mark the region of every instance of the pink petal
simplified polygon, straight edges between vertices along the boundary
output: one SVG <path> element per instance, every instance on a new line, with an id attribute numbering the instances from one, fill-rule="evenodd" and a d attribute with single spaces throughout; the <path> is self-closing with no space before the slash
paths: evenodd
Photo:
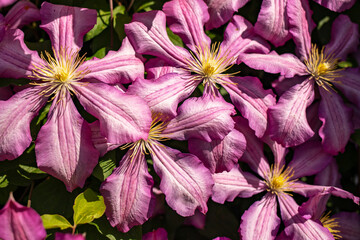
<path id="1" fill-rule="evenodd" d="M 319 117 L 323 124 L 320 129 L 319 134 L 322 139 L 322 143 L 325 151 L 331 153 L 329 154 L 337 155 L 339 151 L 343 152 L 353 130 L 352 119 L 352 114 L 351 110 L 345 105 L 341 97 L 331 89 L 328 91 L 320 87 L 319 90 L 322 98 L 319 107 Z"/>
<path id="2" fill-rule="evenodd" d="M 285 157 L 288 151 L 288 149 L 283 147 L 280 143 L 279 145 L 276 141 L 271 140 L 271 139 L 266 133 L 265 135 L 262 139 L 271 149 L 273 153 L 274 157 L 274 167 L 278 167 L 280 168 L 286 164 L 285 161 Z"/>
<path id="3" fill-rule="evenodd" d="M 159 228 L 157 229 L 147 233 L 142 236 L 142 240 L 167 240 L 168 238 L 166 230 L 163 228 Z"/>
<path id="4" fill-rule="evenodd" d="M 314 0 L 314 1 L 323 6 L 333 11 L 337 12 L 341 12 L 346 10 L 352 7 L 356 0 L 340 0 L 342 1 L 336 0 Z"/>
<path id="5" fill-rule="evenodd" d="M 235 58 L 234 60 L 242 53 L 268 53 L 270 48 L 269 44 L 263 39 L 254 32 L 254 29 L 251 23 L 241 16 L 235 15 L 232 20 L 228 25 L 225 31 L 224 35 L 224 39 L 221 45 L 221 53 L 226 54 L 226 58 Z M 239 64 L 242 62 L 240 60 L 236 62 Z"/>
<path id="6" fill-rule="evenodd" d="M 306 219 L 301 216 L 298 212 L 298 206 L 294 199 L 286 194 L 282 194 L 278 197 L 281 213 L 282 219 L 285 225 L 285 233 L 289 239 L 309 239 L 326 240 L 333 239 L 332 235 L 327 228 L 324 227 L 320 224 L 310 219 Z"/>
<path id="7" fill-rule="evenodd" d="M 34 209 L 23 206 L 15 201 L 11 193 L 9 200 L 5 205 L 0 211 L 0 239 L 9 240 L 43 240 L 46 236 L 46 232 L 43 226 L 40 216 Z"/>
<path id="8" fill-rule="evenodd" d="M 353 194 L 349 192 L 339 188 L 330 186 L 325 186 L 311 185 L 299 181 L 295 182 L 291 185 L 291 187 L 292 191 L 306 197 L 310 197 L 321 192 L 325 192 L 333 195 L 338 197 L 352 199 L 354 203 L 359 204 L 359 197 L 354 196 Z"/>
<path id="9" fill-rule="evenodd" d="M 14 96 L 14 93 L 11 88 L 10 86 L 6 86 L 4 87 L 0 87 L 0 100 L 8 100 L 13 94 Z"/>
<path id="10" fill-rule="evenodd" d="M 359 41 L 359 34 L 358 25 L 352 22 L 348 16 L 344 15 L 339 15 L 335 20 L 332 26 L 332 35 L 330 41 L 326 47 L 326 51 L 327 51 L 335 57 L 345 60 L 348 54 L 356 51 Z"/>
<path id="11" fill-rule="evenodd" d="M 57 232 L 56 234 L 55 232 L 55 240 L 86 240 L 84 235 L 80 234 L 74 234 L 74 235 L 70 233 L 61 233 Z"/>
<path id="12" fill-rule="evenodd" d="M 258 178 L 251 174 L 247 172 L 243 172 L 239 167 L 234 167 L 231 171 L 227 172 L 225 171 L 221 173 L 217 173 L 213 174 L 213 178 L 215 182 L 213 189 L 212 200 L 218 203 L 222 204 L 226 201 L 233 201 L 237 197 L 248 198 L 261 192 L 265 191 L 267 187 L 265 183 Z"/>
<path id="13" fill-rule="evenodd" d="M 263 0 L 260 11 L 257 20 L 255 24 L 255 32 L 264 38 L 272 43 L 276 47 L 283 45 L 286 42 L 291 39 L 291 35 L 289 34 L 288 27 L 288 22 L 286 10 L 286 4 L 287 0 Z"/>
<path id="14" fill-rule="evenodd" d="M 335 80 L 337 81 L 333 84 L 339 89 L 342 94 L 344 94 L 347 99 L 358 107 L 360 107 L 360 93 L 359 95 L 360 89 L 360 81 L 358 80 L 360 77 L 360 72 L 358 68 L 354 68 L 350 69 L 351 68 L 341 71 L 341 76 Z"/>
<path id="15" fill-rule="evenodd" d="M 185 219 L 183 223 L 185 225 L 193 226 L 194 227 L 199 229 L 203 229 L 205 228 L 206 220 L 206 215 L 198 211 L 195 211 L 195 214 L 186 218 Z"/>
<path id="16" fill-rule="evenodd" d="M 100 124 L 98 120 L 96 120 L 96 121 L 90 124 L 89 125 L 91 130 L 92 140 L 93 143 L 96 149 L 100 152 L 100 156 L 104 156 L 107 152 L 115 149 L 121 146 L 122 145 L 117 144 L 113 144 L 108 142 L 107 138 L 102 135 L 100 127 Z"/>
<path id="17" fill-rule="evenodd" d="M 255 130 L 256 136 L 261 137 L 263 136 L 267 127 L 267 111 L 269 107 L 275 105 L 276 101 L 275 96 L 271 90 L 264 90 L 262 84 L 258 78 L 254 77 L 231 77 L 229 80 L 234 84 L 224 84 L 223 88 L 224 87 L 230 95 L 231 99 L 235 106 L 240 112 L 244 118 L 248 119 L 250 127 Z"/>
<path id="18" fill-rule="evenodd" d="M 257 70 L 263 70 L 267 72 L 275 74 L 279 73 L 285 77 L 288 78 L 294 77 L 296 75 L 308 75 L 305 64 L 295 56 L 292 54 L 285 53 L 287 54 L 278 55 L 274 50 L 268 54 L 241 54 L 239 58 L 242 61 L 248 66 Z"/>
<path id="19" fill-rule="evenodd" d="M 121 48 L 117 51 L 110 51 L 104 58 L 100 59 L 94 58 L 90 60 L 83 63 L 79 69 L 79 71 L 84 70 L 89 70 L 90 72 L 85 77 L 85 79 L 90 79 L 94 78 L 99 80 L 105 83 L 113 84 L 118 83 L 129 83 L 135 81 L 135 79 L 139 77 L 143 77 L 144 73 L 144 67 L 142 61 L 136 56 L 135 52 L 127 38 L 126 37 L 123 41 Z"/>
<path id="20" fill-rule="evenodd" d="M 35 147 L 38 168 L 48 173 L 64 182 L 68 191 L 72 192 L 75 188 L 84 186 L 86 178 L 90 176 L 98 161 L 99 154 L 93 145 L 91 138 L 91 130 L 87 123 L 78 112 L 71 98 L 69 92 L 64 99 L 55 98 L 53 103 L 50 109 L 47 122 L 42 127 L 38 134 Z"/>
<path id="21" fill-rule="evenodd" d="M 245 211 L 241 218 L 241 223 L 239 231 L 240 231 L 242 239 L 264 239 L 262 240 L 271 239 L 275 239 L 277 233 L 279 229 L 281 221 L 277 215 L 277 210 L 276 195 L 268 193 L 259 201 L 257 201 L 251 205 L 249 209 Z"/>
<path id="22" fill-rule="evenodd" d="M 185 140 L 191 138 L 198 138 L 209 142 L 215 139 L 223 139 L 233 128 L 234 123 L 231 117 L 235 112 L 232 105 L 228 103 L 221 98 L 216 98 L 214 99 L 208 96 L 204 96 L 199 98 L 191 98 L 186 100 L 179 108 L 177 117 L 171 120 L 162 134 L 168 138 L 179 140 Z"/>
<path id="23" fill-rule="evenodd" d="M 168 24 L 170 29 L 176 34 L 180 36 L 188 48 L 189 48 L 194 52 L 198 48 L 206 47 L 210 46 L 211 40 L 205 33 L 203 29 L 204 24 L 208 21 L 209 17 L 206 4 L 201 0 L 173 0 L 169 2 L 166 2 L 163 7 L 163 10 L 166 15 Z"/>
<path id="24" fill-rule="evenodd" d="M 117 144 L 121 145 L 130 142 L 134 142 L 140 139 L 147 139 L 151 123 L 151 114 L 146 102 L 139 97 L 125 94 L 115 88 L 105 84 L 99 83 L 92 83 L 80 86 L 76 86 L 77 96 L 81 104 L 84 106 L 85 110 L 99 119 L 101 132 L 103 136 L 107 137 L 109 143 Z"/>
<path id="25" fill-rule="evenodd" d="M 50 37 L 55 52 L 60 52 L 61 48 L 71 52 L 75 52 L 80 50 L 83 44 L 83 38 L 86 33 L 91 30 L 96 23 L 97 15 L 96 10 L 83 8 L 66 6 L 62 5 L 56 5 L 46 2 L 44 2 L 41 7 L 40 11 L 42 23 L 40 27 L 46 31 Z"/>
<path id="26" fill-rule="evenodd" d="M 315 26 L 315 23 L 311 20 L 312 12 L 309 5 L 308 0 L 288 0 L 286 6 L 289 24 L 289 30 L 297 47 L 297 54 L 301 60 L 307 59 L 308 55 L 310 54 L 311 46 L 311 33 Z"/>
<path id="27" fill-rule="evenodd" d="M 328 200 L 330 196 L 329 193 L 325 192 L 321 192 L 311 197 L 299 207 L 298 211 L 303 217 L 307 219 L 320 220 L 320 219 L 323 215 L 326 209 L 326 205 Z"/>
<path id="28" fill-rule="evenodd" d="M 187 59 L 191 57 L 188 51 L 180 47 L 176 46 L 172 43 L 168 37 L 166 30 L 166 18 L 165 14 L 161 11 L 150 11 L 143 13 L 138 13 L 133 15 L 133 20 L 130 24 L 125 24 L 125 31 L 128 37 L 136 52 L 142 54 L 146 54 L 158 57 L 175 66 L 186 66 L 187 63 L 185 59 Z"/>
<path id="29" fill-rule="evenodd" d="M 263 149 L 264 143 L 259 140 L 255 135 L 254 130 L 250 129 L 246 120 L 236 116 L 235 121 L 236 123 L 234 128 L 244 134 L 246 141 L 246 149 L 243 155 L 240 160 L 247 163 L 253 171 L 260 175 L 264 180 L 270 171 L 269 164 L 263 153 Z"/>
<path id="30" fill-rule="evenodd" d="M 191 154 L 184 154 L 174 149 L 169 148 L 159 143 L 153 143 L 151 146 L 150 153 L 154 163 L 154 169 L 161 179 L 160 186 L 161 191 L 165 194 L 168 205 L 177 212 L 180 216 L 192 216 L 197 208 L 204 214 L 208 211 L 207 205 L 207 201 L 211 194 L 211 189 L 213 185 L 213 181 L 210 172 L 201 162 L 197 157 Z"/>
<path id="31" fill-rule="evenodd" d="M 339 223 L 339 227 L 337 227 L 337 230 L 340 230 L 340 234 L 338 234 L 342 236 L 342 239 L 351 240 L 358 240 L 358 239 L 360 235 L 360 215 L 354 212 L 340 212 L 338 213 L 333 215 L 332 218 L 336 218 L 337 222 Z"/>
<path id="32" fill-rule="evenodd" d="M 6 101 L 0 101 L 0 160 L 6 159 L 11 160 L 19 157 L 32 141 L 30 129 L 30 124 L 33 118 L 38 114 L 39 110 L 43 107 L 46 102 L 46 98 L 39 93 L 43 90 L 39 87 L 31 87 L 33 88 L 28 88 L 14 95 Z"/>
<path id="33" fill-rule="evenodd" d="M 156 79 L 168 73 L 172 73 L 187 74 L 187 72 L 186 71 L 181 69 L 182 68 L 178 68 L 171 66 L 168 64 L 163 60 L 159 58 L 152 58 L 145 63 L 145 66 L 147 74 L 147 79 Z"/>
<path id="34" fill-rule="evenodd" d="M 207 30 L 220 27 L 222 25 L 228 22 L 236 11 L 240 8 L 244 6 L 249 0 L 224 0 L 220 1 L 216 0 L 205 0 L 208 6 L 208 9 L 210 16 L 209 22 L 208 20 L 205 25 Z"/>
<path id="35" fill-rule="evenodd" d="M 119 167 L 115 169 L 113 173 L 109 176 L 101 186 L 100 191 L 104 198 L 106 209 L 106 216 L 112 226 L 116 226 L 119 231 L 126 232 L 130 230 L 134 226 L 143 224 L 151 216 L 155 201 L 151 191 L 153 184 L 153 180 L 151 176 L 148 172 L 145 156 L 141 153 L 137 153 L 131 158 L 132 151 L 128 151 L 126 155 L 122 159 Z"/>
<path id="36" fill-rule="evenodd" d="M 300 178 L 304 176 L 310 176 L 315 174 L 323 170 L 330 162 L 335 161 L 333 157 L 329 153 L 324 152 L 320 142 L 316 141 L 309 141 L 295 148 L 293 159 L 289 164 L 287 168 L 291 168 L 294 172 L 291 178 L 294 179 Z"/>
<path id="37" fill-rule="evenodd" d="M 35 21 L 40 20 L 40 14 L 39 10 L 36 6 L 36 5 L 30 2 L 26 1 L 18 1 L 8 12 L 5 17 L 5 21 L 7 26 L 7 28 L 13 29 L 20 28 L 23 26 Z"/>
<path id="38" fill-rule="evenodd" d="M 170 118 L 171 119 L 177 115 L 177 110 L 178 104 L 190 96 L 199 83 L 176 73 L 170 73 L 153 80 L 149 80 L 138 78 L 133 84 L 129 86 L 127 93 L 136 95 L 142 98 L 146 101 L 152 112 L 161 113 Z"/>
<path id="39" fill-rule="evenodd" d="M 226 171 L 230 171 L 234 167 L 238 160 L 243 154 L 245 150 L 246 146 L 246 141 L 244 135 L 240 132 L 235 129 L 233 129 L 229 134 L 225 136 L 223 140 L 215 140 L 211 142 L 207 142 L 199 139 L 189 139 L 188 144 L 189 152 L 197 156 L 212 173 Z"/>
<path id="40" fill-rule="evenodd" d="M 325 169 L 316 175 L 314 180 L 314 184 L 318 185 L 331 186 L 341 187 L 340 182 L 340 178 L 341 178 L 337 165 L 336 161 L 332 161 Z"/>
<path id="41" fill-rule="evenodd" d="M 14 30 L 10 29 L 11 30 L 7 30 L 0 44 L 0 74 L 2 78 L 26 78 L 32 75 L 33 64 L 41 65 L 38 63 L 43 63 L 43 60 L 41 59 L 36 51 L 29 50 L 24 42 L 24 33 L 18 29 Z"/>
<path id="42" fill-rule="evenodd" d="M 276 105 L 269 108 L 268 115 L 269 113 L 269 130 L 271 138 L 286 147 L 299 145 L 309 139 L 314 133 L 307 122 L 306 109 L 312 102 L 314 98 L 314 83 L 310 80 L 306 80 L 300 84 L 295 85 L 282 95 Z"/>
<path id="43" fill-rule="evenodd" d="M 12 4 L 17 0 L 0 0 L 0 8 L 6 7 L 7 6 Z"/>

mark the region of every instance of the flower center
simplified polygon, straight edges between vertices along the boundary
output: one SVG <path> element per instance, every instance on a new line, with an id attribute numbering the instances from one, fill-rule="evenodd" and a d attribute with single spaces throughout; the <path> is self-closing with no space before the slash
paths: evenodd
<path id="1" fill-rule="evenodd" d="M 330 212 L 328 212 L 320 218 L 320 222 L 322 223 L 323 227 L 327 228 L 334 237 L 334 239 L 341 239 L 342 237 L 340 234 L 339 236 L 340 230 L 335 229 L 339 227 L 339 225 L 336 218 L 330 218 Z"/>
<path id="2" fill-rule="evenodd" d="M 82 84 L 78 82 L 91 71 L 85 70 L 78 70 L 79 66 L 85 61 L 85 56 L 79 57 L 78 52 L 72 53 L 63 48 L 58 52 L 53 49 L 54 57 L 52 56 L 46 50 L 45 52 L 46 58 L 42 52 L 41 57 L 44 61 L 44 63 L 38 64 L 33 65 L 34 69 L 32 70 L 33 75 L 29 77 L 36 79 L 35 81 L 30 84 L 44 86 L 45 90 L 40 93 L 48 97 L 49 95 L 55 94 L 62 91 L 67 90 L 71 92 L 75 92 L 71 85 L 74 84 Z"/>
<path id="3" fill-rule="evenodd" d="M 187 65 L 184 69 L 193 74 L 191 78 L 196 81 L 200 81 L 203 83 L 204 87 L 210 89 L 209 91 L 215 94 L 216 89 L 220 88 L 216 84 L 234 84 L 225 78 L 231 76 L 239 72 L 233 73 L 224 73 L 231 68 L 235 59 L 234 57 L 229 57 L 229 51 L 227 51 L 222 54 L 221 50 L 220 43 L 213 43 L 210 49 L 207 45 L 196 47 L 195 53 L 191 52 L 191 58 L 187 59 Z"/>
<path id="4" fill-rule="evenodd" d="M 271 166 L 270 172 L 266 181 L 266 185 L 268 186 L 268 190 L 267 191 L 271 192 L 273 194 L 278 194 L 279 192 L 290 191 L 291 191 L 290 187 L 292 182 L 296 180 L 290 180 L 293 175 L 293 170 L 290 168 L 288 168 L 284 171 L 283 172 L 284 167 L 280 168 Z"/>
<path id="5" fill-rule="evenodd" d="M 322 87 L 328 91 L 333 88 L 332 82 L 336 82 L 336 78 L 341 76 L 337 73 L 342 70 L 337 68 L 338 59 L 334 58 L 332 54 L 327 54 L 324 47 L 319 51 L 316 45 L 312 45 L 311 51 L 308 58 L 304 61 L 307 68 L 308 73 L 310 74 L 312 79 L 314 79 L 318 86 Z"/>

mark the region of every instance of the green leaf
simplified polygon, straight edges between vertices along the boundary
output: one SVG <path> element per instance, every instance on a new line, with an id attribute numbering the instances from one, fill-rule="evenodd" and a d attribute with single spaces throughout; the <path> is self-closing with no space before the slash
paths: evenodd
<path id="1" fill-rule="evenodd" d="M 324 25 L 326 23 L 330 21 L 330 17 L 328 16 L 325 17 L 319 21 L 317 28 L 317 30 L 320 30 Z"/>
<path id="2" fill-rule="evenodd" d="M 105 11 L 100 9 L 98 12 L 97 19 L 97 21 L 94 27 L 86 34 L 84 38 L 84 42 L 88 41 L 99 35 L 101 33 L 108 27 L 109 23 L 110 15 L 111 17 L 110 11 Z"/>
<path id="3" fill-rule="evenodd" d="M 130 22 L 131 21 L 131 17 L 125 12 L 125 6 L 121 5 L 123 6 L 119 6 L 114 9 L 114 28 L 120 40 L 124 39 L 126 35 L 124 29 L 124 24 L 126 24 Z"/>
<path id="4" fill-rule="evenodd" d="M 45 119 L 45 122 L 44 120 L 43 125 L 46 121 L 46 117 L 49 111 L 51 104 L 52 103 L 48 103 L 42 110 L 37 120 L 36 125 L 38 125 Z"/>
<path id="5" fill-rule="evenodd" d="M 74 225 L 76 226 L 80 224 L 84 224 L 92 222 L 94 219 L 99 218 L 104 214 L 106 208 L 104 202 L 103 198 L 101 195 L 97 195 L 94 191 L 89 188 L 84 192 L 80 194 L 76 197 L 75 202 L 73 207 L 74 211 Z"/>
<path id="6" fill-rule="evenodd" d="M 154 5 L 155 5 L 155 1 L 151 1 L 147 2 L 143 4 L 137 8 L 136 12 L 139 12 L 143 10 L 146 11 L 150 11 L 154 9 L 150 8 Z"/>
<path id="7" fill-rule="evenodd" d="M 173 44 L 177 46 L 184 47 L 184 45 L 181 38 L 178 35 L 174 34 L 167 26 L 166 31 L 167 29 L 167 33 L 169 37 L 169 38 Z"/>
<path id="8" fill-rule="evenodd" d="M 66 218 L 60 215 L 56 214 L 45 214 L 41 216 L 42 221 L 45 229 L 48 229 L 59 228 L 62 230 L 73 227 Z"/>
<path id="9" fill-rule="evenodd" d="M 346 61 L 342 61 L 338 63 L 338 66 L 342 68 L 354 67 L 352 66 L 354 65 L 350 62 Z"/>
<path id="10" fill-rule="evenodd" d="M 93 173 L 91 174 L 94 176 L 102 182 L 103 181 L 111 174 L 113 170 L 116 166 L 116 155 L 115 151 L 110 151 L 101 158 L 100 157 L 99 163 L 94 169 Z"/>
<path id="11" fill-rule="evenodd" d="M 0 176 L 0 188 L 6 188 L 9 184 L 9 182 L 7 178 L 7 175 L 4 175 Z"/>

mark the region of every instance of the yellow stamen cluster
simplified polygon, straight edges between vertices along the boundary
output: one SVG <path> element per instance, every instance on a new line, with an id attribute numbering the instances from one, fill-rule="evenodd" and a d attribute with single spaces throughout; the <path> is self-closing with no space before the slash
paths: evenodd
<path id="1" fill-rule="evenodd" d="M 200 47 L 196 47 L 195 53 L 191 52 L 191 58 L 187 60 L 187 64 L 186 70 L 192 73 L 192 79 L 195 81 L 202 81 L 203 85 L 212 89 L 218 89 L 217 84 L 234 84 L 226 80 L 225 78 L 233 75 L 237 73 L 224 73 L 232 67 L 235 58 L 229 56 L 230 52 L 228 51 L 222 54 L 221 50 L 220 43 L 213 43 L 210 49 L 206 44 Z"/>
<path id="2" fill-rule="evenodd" d="M 72 53 L 66 49 L 62 49 L 58 52 L 53 49 L 54 57 L 52 56 L 46 50 L 45 52 L 46 58 L 42 52 L 41 57 L 44 61 L 44 63 L 34 64 L 31 78 L 37 79 L 37 80 L 30 84 L 43 86 L 45 87 L 41 94 L 47 97 L 54 94 L 54 96 L 51 100 L 55 97 L 58 92 L 62 93 L 60 94 L 60 101 L 66 90 L 71 93 L 76 91 L 72 88 L 72 84 L 83 84 L 78 82 L 87 74 L 91 71 L 86 70 L 80 71 L 78 69 L 81 64 L 85 61 L 85 56 L 79 57 L 78 52 Z"/>
<path id="3" fill-rule="evenodd" d="M 129 157 L 133 158 L 137 153 L 141 152 L 141 154 L 147 154 L 152 151 L 151 150 L 151 145 L 154 144 L 158 144 L 159 141 L 165 141 L 169 139 L 167 138 L 162 136 L 161 134 L 166 128 L 168 124 L 168 122 L 163 122 L 161 118 L 161 115 L 157 114 L 153 114 L 152 118 L 152 122 L 148 136 L 147 140 L 145 140 L 141 139 L 133 143 L 129 143 L 122 146 L 121 149 L 123 150 L 129 147 L 132 152 L 131 156 Z"/>
<path id="4" fill-rule="evenodd" d="M 337 68 L 338 59 L 334 58 L 333 54 L 327 54 L 323 47 L 320 53 L 316 45 L 312 45 L 311 51 L 308 58 L 304 61 L 307 68 L 308 73 L 311 74 L 311 78 L 314 79 L 318 86 L 322 87 L 328 91 L 333 88 L 332 82 L 336 82 L 336 78 L 342 76 L 337 73 L 342 70 Z"/>
<path id="5" fill-rule="evenodd" d="M 340 230 L 335 229 L 339 227 L 339 225 L 336 218 L 330 218 L 330 212 L 328 212 L 320 218 L 320 221 L 324 227 L 328 229 L 332 235 L 333 235 L 334 239 L 341 239 L 342 237 L 340 234 L 339 236 Z"/>
<path id="6" fill-rule="evenodd" d="M 278 194 L 278 193 L 287 191 L 291 191 L 291 187 L 292 183 L 296 180 L 290 180 L 293 175 L 293 171 L 291 168 L 287 168 L 284 172 L 284 166 L 280 169 L 276 167 L 271 166 L 271 168 L 268 177 L 266 181 L 266 184 L 268 187 L 267 191 L 271 192 L 273 194 Z"/>

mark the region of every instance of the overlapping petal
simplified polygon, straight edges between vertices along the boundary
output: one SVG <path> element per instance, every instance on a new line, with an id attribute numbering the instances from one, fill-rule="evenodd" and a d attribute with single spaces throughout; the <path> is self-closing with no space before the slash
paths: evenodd
<path id="1" fill-rule="evenodd" d="M 140 139 L 147 139 L 147 137 L 151 123 L 151 113 L 144 100 L 136 96 L 125 94 L 113 87 L 102 83 L 93 83 L 85 85 L 77 86 L 75 88 L 78 94 L 77 96 L 80 102 L 88 112 L 98 118 L 100 122 L 101 133 L 108 139 L 109 143 L 118 144 L 122 144 L 130 142 L 134 142 Z"/>
<path id="2" fill-rule="evenodd" d="M 202 139 L 209 142 L 216 139 L 222 139 L 233 129 L 234 123 L 231 117 L 235 112 L 233 106 L 225 101 L 221 98 L 212 98 L 209 96 L 205 96 L 198 98 L 191 98 L 186 100 L 178 109 L 178 113 L 177 117 L 171 120 L 162 134 L 165 137 L 178 140 L 186 140 L 190 138 L 195 138 Z"/>
<path id="3" fill-rule="evenodd" d="M 37 160 L 37 164 L 40 169 L 59 179 L 64 182 L 68 191 L 71 191 L 77 187 L 83 187 L 85 181 L 91 174 L 98 161 L 99 153 L 95 148 L 91 140 L 91 130 L 86 121 L 81 117 L 72 101 L 69 92 L 64 99 L 55 98 L 49 112 L 48 120 L 41 129 L 37 137 L 35 148 Z"/>
<path id="4" fill-rule="evenodd" d="M 106 206 L 106 216 L 112 226 L 116 226 L 118 230 L 125 232 L 129 231 L 134 226 L 143 224 L 151 215 L 154 208 L 154 198 L 152 195 L 152 191 L 153 181 L 151 176 L 148 172 L 146 161 L 144 155 L 140 153 L 136 153 L 132 157 L 133 151 L 128 151 L 121 161 L 119 167 L 115 169 L 113 173 L 109 176 L 101 186 L 100 191 L 104 199 Z"/>
<path id="5" fill-rule="evenodd" d="M 340 235 L 341 235 L 343 239 L 352 240 L 357 240 L 360 235 L 360 215 L 354 212 L 340 212 L 335 214 L 331 217 L 336 218 L 340 226 L 336 229 L 340 231 Z"/>
<path id="6" fill-rule="evenodd" d="M 36 5 L 28 1 L 18 1 L 9 11 L 5 16 L 4 20 L 5 20 L 7 27 L 11 29 L 20 28 L 25 25 L 38 20 L 40 19 L 40 14 L 39 10 L 36 6 Z"/>
<path id="7" fill-rule="evenodd" d="M 93 28 L 96 23 L 97 16 L 97 12 L 95 10 L 83 8 L 66 6 L 62 5 L 56 5 L 46 2 L 44 2 L 41 7 L 40 12 L 42 23 L 40 26 L 42 28 L 47 32 L 50 37 L 54 51 L 58 53 L 62 49 L 71 52 L 75 52 L 80 50 L 83 44 L 83 38 L 85 34 Z"/>
<path id="8" fill-rule="evenodd" d="M 333 11 L 337 12 L 341 12 L 346 10 L 352 7 L 356 0 L 340 0 L 342 1 L 334 0 L 314 0 L 314 1 L 323 6 Z"/>
<path id="9" fill-rule="evenodd" d="M 360 88 L 360 81 L 358 80 L 360 77 L 360 73 L 359 69 L 354 68 L 350 69 L 351 68 L 341 71 L 341 76 L 335 80 L 337 81 L 333 84 L 344 94 L 347 99 L 356 105 L 356 107 L 360 108 L 360 94 L 359 96 Z"/>
<path id="10" fill-rule="evenodd" d="M 193 215 L 196 209 L 205 214 L 208 210 L 207 205 L 207 201 L 211 194 L 211 189 L 213 185 L 213 181 L 210 172 L 195 155 L 182 153 L 177 150 L 167 147 L 159 143 L 155 143 L 151 145 L 150 153 L 154 163 L 154 169 L 161 179 L 160 186 L 161 191 L 165 194 L 168 205 L 182 216 L 189 216 Z"/>
<path id="11" fill-rule="evenodd" d="M 19 157 L 32 141 L 30 130 L 30 123 L 32 120 L 38 113 L 40 109 L 46 102 L 47 98 L 39 94 L 43 90 L 39 87 L 35 87 L 33 88 L 28 88 L 14 95 L 6 101 L 0 101 L 0 160 L 6 159 L 11 160 Z"/>
<path id="12" fill-rule="evenodd" d="M 239 230 L 243 239 L 275 239 L 277 233 L 280 226 L 280 220 L 277 214 L 277 210 L 276 195 L 268 193 L 259 201 L 257 201 L 251 205 L 249 209 L 245 211 L 241 218 L 242 220 Z"/>

